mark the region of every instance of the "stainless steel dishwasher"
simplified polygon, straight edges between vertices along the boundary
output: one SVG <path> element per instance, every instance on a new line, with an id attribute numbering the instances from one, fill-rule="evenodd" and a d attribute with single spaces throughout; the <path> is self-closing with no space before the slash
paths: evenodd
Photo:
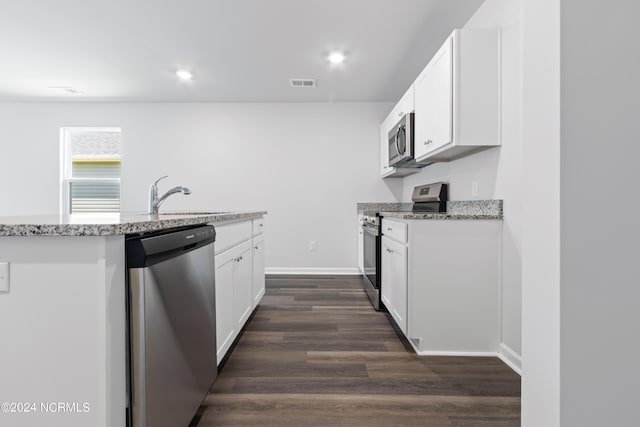
<path id="1" fill-rule="evenodd" d="M 177 230 L 170 232 L 129 237 L 126 242 L 126 253 L 128 269 L 128 336 L 129 370 L 128 391 L 129 405 L 128 424 L 134 427 L 166 427 L 187 426 L 197 410 L 217 376 L 216 348 L 214 251 L 215 231 L 213 226 L 200 226 L 195 228 Z"/>

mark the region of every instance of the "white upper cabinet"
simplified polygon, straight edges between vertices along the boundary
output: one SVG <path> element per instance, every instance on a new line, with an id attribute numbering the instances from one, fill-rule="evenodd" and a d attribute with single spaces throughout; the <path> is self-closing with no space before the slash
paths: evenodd
<path id="1" fill-rule="evenodd" d="M 500 77 L 499 32 L 495 30 L 456 30 L 445 42 L 414 83 L 415 99 L 415 157 L 418 162 L 453 160 L 488 148 L 500 145 Z"/>
<path id="2" fill-rule="evenodd" d="M 405 115 L 414 112 L 414 87 L 412 84 L 405 93 L 400 100 L 394 107 L 387 118 L 390 120 L 389 126 L 392 127 Z"/>
<path id="3" fill-rule="evenodd" d="M 415 134 L 415 155 L 419 158 L 434 150 L 452 142 L 453 126 L 453 102 L 452 79 L 453 74 L 452 63 L 452 41 L 450 37 L 437 53 L 415 82 L 415 87 L 419 95 L 416 99 L 416 109 L 419 115 L 416 119 Z"/>
<path id="4" fill-rule="evenodd" d="M 414 87 L 412 84 L 398 103 L 394 107 L 381 125 L 380 132 L 380 157 L 381 177 L 385 178 L 390 177 L 402 177 L 419 172 L 418 168 L 403 168 L 389 167 L 388 162 L 389 146 L 388 133 L 404 115 L 414 111 Z"/>
<path id="5" fill-rule="evenodd" d="M 386 177 L 394 172 L 395 168 L 388 166 L 388 135 L 387 120 L 385 120 L 381 123 L 380 130 L 380 140 L 379 144 L 380 150 L 380 168 L 382 177 Z"/>

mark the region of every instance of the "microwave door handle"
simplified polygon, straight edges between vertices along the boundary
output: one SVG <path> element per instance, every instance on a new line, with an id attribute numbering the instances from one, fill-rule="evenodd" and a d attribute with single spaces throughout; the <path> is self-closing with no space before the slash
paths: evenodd
<path id="1" fill-rule="evenodd" d="M 396 150 L 399 156 L 401 156 L 405 153 L 401 153 L 400 151 L 399 144 L 399 135 L 401 131 L 402 127 L 398 127 L 395 138 L 395 142 Z"/>

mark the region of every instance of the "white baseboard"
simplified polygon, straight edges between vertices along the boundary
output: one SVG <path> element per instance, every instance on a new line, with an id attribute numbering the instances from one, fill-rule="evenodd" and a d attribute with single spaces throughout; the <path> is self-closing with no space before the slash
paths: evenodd
<path id="1" fill-rule="evenodd" d="M 419 356 L 457 356 L 480 357 L 497 357 L 501 360 L 515 372 L 522 376 L 521 359 L 519 355 L 503 343 L 501 343 L 498 352 L 456 351 L 418 351 L 415 344 L 410 340 L 408 341 Z"/>
<path id="2" fill-rule="evenodd" d="M 265 274 L 284 275 L 360 275 L 362 274 L 359 268 L 311 268 L 291 267 L 293 268 L 285 267 L 269 267 L 265 269 Z"/>
<path id="3" fill-rule="evenodd" d="M 518 354 L 504 343 L 501 343 L 499 349 L 498 353 L 498 357 L 506 364 L 517 373 L 522 376 L 521 358 L 519 354 Z"/>
<path id="4" fill-rule="evenodd" d="M 456 356 L 479 357 L 496 357 L 498 353 L 494 352 L 484 352 L 462 351 L 415 351 L 420 356 Z"/>

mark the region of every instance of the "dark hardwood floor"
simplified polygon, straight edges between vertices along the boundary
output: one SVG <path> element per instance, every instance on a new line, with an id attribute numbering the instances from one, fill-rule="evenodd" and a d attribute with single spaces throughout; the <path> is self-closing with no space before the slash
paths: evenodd
<path id="1" fill-rule="evenodd" d="M 362 289 L 360 278 L 352 276 L 268 276 L 265 296 L 222 368 L 194 423 L 199 427 L 218 426 L 373 426 L 520 426 L 520 377 L 497 358 L 485 357 L 422 357 L 415 355 L 409 345 L 395 330 L 386 314 L 374 311 Z"/>

